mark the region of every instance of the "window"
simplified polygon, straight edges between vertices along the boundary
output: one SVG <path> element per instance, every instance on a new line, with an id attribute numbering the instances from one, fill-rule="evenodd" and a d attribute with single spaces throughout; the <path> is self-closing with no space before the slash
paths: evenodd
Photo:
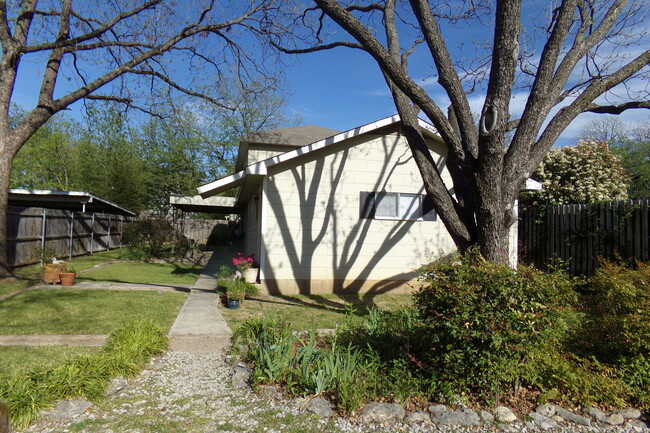
<path id="1" fill-rule="evenodd" d="M 381 192 L 360 192 L 360 218 L 367 219 L 410 220 L 417 220 L 432 221 L 436 220 L 436 215 L 431 201 L 426 195 L 405 193 Z"/>

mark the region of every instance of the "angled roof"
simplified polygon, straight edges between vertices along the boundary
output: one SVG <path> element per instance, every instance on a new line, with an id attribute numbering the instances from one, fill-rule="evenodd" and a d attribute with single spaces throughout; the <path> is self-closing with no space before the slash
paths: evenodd
<path id="1" fill-rule="evenodd" d="M 340 131 L 313 125 L 304 125 L 301 126 L 252 132 L 240 142 L 238 152 L 236 164 L 236 169 L 241 171 L 246 165 L 250 146 L 260 145 L 286 147 L 286 149 L 300 147 L 340 133 Z"/>
<path id="2" fill-rule="evenodd" d="M 294 127 L 252 132 L 243 140 L 249 143 L 272 144 L 285 145 L 297 147 L 306 145 L 340 133 L 340 131 L 312 125 L 305 125 Z"/>
<path id="3" fill-rule="evenodd" d="M 399 115 L 394 115 L 389 117 L 334 135 L 288 151 L 279 155 L 252 164 L 231 175 L 227 176 L 205 185 L 201 186 L 197 189 L 200 195 L 205 198 L 238 186 L 242 184 L 246 178 L 262 177 L 266 175 L 268 168 L 291 160 L 333 145 L 360 135 L 370 133 L 380 133 L 379 129 L 394 125 L 401 121 Z M 421 119 L 418 119 L 420 126 L 429 136 L 440 139 L 434 127 Z"/>
<path id="4" fill-rule="evenodd" d="M 77 191 L 41 190 L 13 189 L 9 189 L 9 205 L 20 206 L 31 206 L 55 209 L 71 210 L 79 212 L 91 212 L 112 214 L 130 216 L 135 216 L 135 213 L 112 202 L 87 192 Z"/>

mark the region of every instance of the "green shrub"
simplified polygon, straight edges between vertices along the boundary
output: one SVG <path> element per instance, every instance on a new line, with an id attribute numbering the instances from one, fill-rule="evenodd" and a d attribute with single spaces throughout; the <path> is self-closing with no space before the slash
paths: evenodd
<path id="1" fill-rule="evenodd" d="M 424 285 L 414 296 L 415 306 L 433 338 L 426 362 L 429 369 L 436 372 L 436 379 L 443 392 L 474 391 L 486 398 L 522 385 L 529 369 L 534 368 L 531 362 L 537 353 L 555 353 L 561 349 L 571 326 L 576 326 L 577 318 L 574 308 L 577 301 L 574 289 L 576 281 L 562 272 L 546 273 L 527 267 L 521 267 L 516 271 L 506 266 L 494 265 L 480 258 L 464 257 L 461 264 L 435 263 L 423 269 Z"/>
<path id="2" fill-rule="evenodd" d="M 230 298 L 235 299 L 240 299 L 246 296 L 251 296 L 259 294 L 259 289 L 253 284 L 240 279 L 233 279 L 221 278 L 217 280 L 217 292 L 221 294 L 226 295 Z"/>
<path id="3" fill-rule="evenodd" d="M 152 258 L 164 258 L 169 257 L 174 254 L 181 254 L 185 252 L 189 244 L 181 234 L 175 230 L 171 224 L 164 218 L 143 218 L 136 222 L 124 226 L 123 241 L 127 246 L 126 250 L 121 254 L 122 258 L 130 260 L 148 260 Z"/>
<path id="4" fill-rule="evenodd" d="M 167 339 L 161 327 L 150 321 L 130 322 L 112 333 L 107 344 L 99 354 L 83 356 L 68 361 L 61 365 L 50 369 L 4 376 L 0 377 L 0 399 L 8 403 L 12 425 L 18 429 L 24 429 L 36 418 L 41 411 L 60 399 L 83 397 L 92 401 L 102 400 L 107 385 L 111 377 L 119 375 L 134 377 L 144 366 L 152 356 L 165 350 L 167 346 Z"/>
<path id="5" fill-rule="evenodd" d="M 594 343 L 593 355 L 604 362 L 616 363 L 622 360 L 639 356 L 650 357 L 650 263 L 637 263 L 635 268 L 608 261 L 602 260 L 595 274 L 590 280 L 590 293 L 585 297 L 588 316 L 587 329 L 590 342 Z"/>

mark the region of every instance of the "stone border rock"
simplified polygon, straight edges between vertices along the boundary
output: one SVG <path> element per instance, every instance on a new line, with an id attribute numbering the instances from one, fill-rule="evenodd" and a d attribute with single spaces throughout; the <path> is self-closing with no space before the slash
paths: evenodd
<path id="1" fill-rule="evenodd" d="M 622 429 L 633 432 L 650 432 L 650 419 L 646 417 L 638 410 L 633 408 L 623 409 L 608 413 L 592 407 L 582 409 L 580 414 L 552 404 L 541 404 L 531 413 L 518 417 L 511 409 L 504 406 L 497 407 L 491 412 L 484 409 L 478 412 L 466 407 L 453 408 L 443 405 L 433 405 L 428 407 L 427 411 L 406 412 L 403 406 L 393 403 L 370 402 L 361 409 L 356 419 L 363 424 L 390 425 L 403 424 L 415 426 L 461 427 L 496 427 L 507 432 L 510 425 L 518 431 L 524 428 L 537 431 L 553 430 L 572 426 L 591 429 L 587 431 L 618 431 Z M 287 400 L 275 386 L 266 386 L 259 389 L 258 393 L 271 400 L 284 401 L 292 407 L 311 412 L 323 419 L 337 416 L 331 403 L 319 396 Z M 237 389 L 250 389 L 252 370 L 235 356 L 226 356 L 226 362 L 232 366 L 231 381 L 232 386 Z"/>

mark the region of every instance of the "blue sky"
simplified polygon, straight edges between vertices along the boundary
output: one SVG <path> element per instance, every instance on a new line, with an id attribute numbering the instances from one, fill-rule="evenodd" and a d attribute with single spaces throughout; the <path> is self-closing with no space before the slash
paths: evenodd
<path id="1" fill-rule="evenodd" d="M 344 131 L 392 115 L 396 111 L 384 80 L 374 60 L 368 55 L 358 50 L 339 48 L 334 50 L 289 57 L 287 61 L 286 77 L 288 88 L 289 111 L 300 116 L 303 124 L 311 124 Z M 15 90 L 14 101 L 27 108 L 34 106 L 41 75 L 35 63 L 22 62 L 20 78 Z M 431 70 L 431 61 L 425 50 L 418 50 L 412 57 L 410 70 L 413 77 L 422 81 L 423 86 L 445 110 L 445 98 L 433 84 L 426 81 Z M 488 38 L 491 26 L 475 26 L 463 28 L 461 36 L 466 44 L 464 55 L 468 55 L 473 41 Z M 582 125 L 599 115 L 586 114 L 580 116 L 564 133 L 557 144 L 561 145 L 572 144 Z M 650 119 L 647 110 L 629 110 L 620 116 L 624 121 L 635 122 Z M 522 110 L 526 95 L 516 94 L 511 102 L 513 113 Z M 472 108 L 477 112 L 481 111 L 482 95 L 478 93 L 470 97 Z M 78 103 L 71 107 L 70 113 L 75 117 L 81 117 L 82 104 Z M 60 79 L 59 87 L 64 88 L 71 85 Z M 451 50 L 457 42 L 449 42 Z"/>

